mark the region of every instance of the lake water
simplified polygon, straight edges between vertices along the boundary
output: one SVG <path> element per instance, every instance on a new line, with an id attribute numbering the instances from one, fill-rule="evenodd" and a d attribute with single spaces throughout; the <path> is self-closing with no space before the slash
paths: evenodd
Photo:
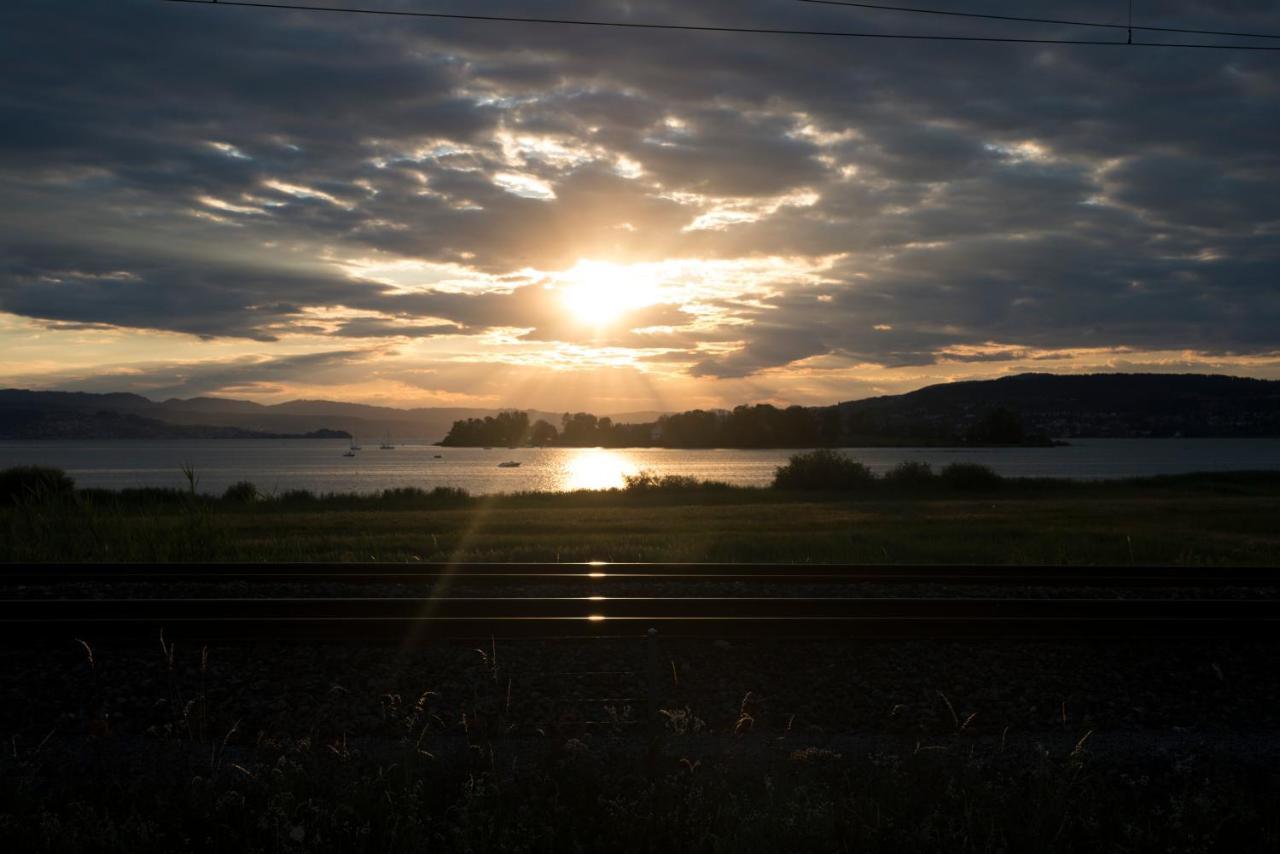
<path id="1" fill-rule="evenodd" d="M 320 492 L 367 492 L 397 487 L 459 486 L 475 494 L 535 490 L 605 489 L 622 485 L 624 475 L 646 470 L 745 485 L 764 485 L 794 450 L 744 450 L 453 448 L 408 444 L 387 451 L 367 446 L 348 459 L 344 440 L 185 440 L 159 441 L 102 440 L 98 441 L 0 441 L 0 468 L 31 464 L 56 466 L 69 472 L 80 486 L 116 488 L 141 486 L 186 487 L 181 468 L 186 463 L 196 470 L 200 490 L 217 494 L 236 481 L 249 480 L 268 493 L 300 488 Z M 1280 439 L 1078 439 L 1067 448 L 949 449 L 930 448 L 848 449 L 843 452 L 881 472 L 904 460 L 923 460 L 936 468 L 958 461 L 982 463 L 1007 476 L 1042 476 L 1083 479 L 1109 478 L 1204 471 L 1256 469 L 1280 470 Z M 498 468 L 499 462 L 520 461 L 519 468 Z"/>

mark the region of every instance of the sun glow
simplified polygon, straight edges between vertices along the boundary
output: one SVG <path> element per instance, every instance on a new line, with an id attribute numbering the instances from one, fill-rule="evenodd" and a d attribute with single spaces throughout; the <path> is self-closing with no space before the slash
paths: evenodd
<path id="1" fill-rule="evenodd" d="M 651 277 L 634 268 L 605 262 L 581 261 L 563 275 L 565 283 L 560 289 L 565 306 L 573 316 L 583 323 L 599 327 L 612 323 L 630 311 L 652 305 L 660 300 L 657 286 Z"/>
<path id="2" fill-rule="evenodd" d="M 638 469 L 629 457 L 623 452 L 598 448 L 585 448 L 575 452 L 567 458 L 560 476 L 559 489 L 566 491 L 616 489 L 624 486 L 626 476 L 636 474 Z"/>

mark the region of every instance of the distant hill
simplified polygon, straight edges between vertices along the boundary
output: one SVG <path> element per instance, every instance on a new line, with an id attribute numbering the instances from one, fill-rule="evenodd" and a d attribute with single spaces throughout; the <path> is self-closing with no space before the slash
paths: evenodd
<path id="1" fill-rule="evenodd" d="M 824 407 L 738 407 L 734 411 L 681 413 L 637 412 L 610 415 L 618 442 L 638 443 L 634 437 L 674 447 L 799 447 L 812 445 L 999 444 L 1045 444 L 1049 437 L 1195 437 L 1280 436 L 1280 381 L 1197 374 L 1101 374 L 1079 375 L 1024 374 L 997 379 L 932 385 L 909 393 L 850 401 Z M 153 401 L 135 394 L 101 394 L 0 389 L 0 437 L 128 438 L 229 438 L 270 435 L 347 434 L 372 442 L 388 434 L 395 440 L 439 441 L 456 422 L 495 417 L 504 410 L 472 408 L 398 408 L 320 400 L 300 400 L 271 405 L 218 397 Z M 527 410 L 530 425 L 542 419 L 560 429 L 561 413 Z M 571 444 L 610 443 L 587 432 Z M 617 429 L 617 425 L 650 425 L 650 429 Z"/>
<path id="2" fill-rule="evenodd" d="M 955 434 L 996 409 L 1017 413 L 1027 431 L 1059 438 L 1084 437 L 1213 437 L 1280 436 L 1280 382 L 1218 375 L 1184 374 L 1116 374 L 1074 375 L 1024 374 L 986 381 L 966 381 L 929 386 L 910 393 L 838 403 L 837 410 L 849 434 L 884 435 L 899 433 L 923 436 Z"/>
<path id="3" fill-rule="evenodd" d="M 494 416 L 502 410 L 475 408 L 418 408 L 408 409 L 320 400 L 299 400 L 269 405 L 229 398 L 207 397 L 153 401 L 135 394 L 121 393 L 98 394 L 77 392 L 0 389 L 0 438 L 31 438 L 29 426 L 17 428 L 17 421 L 29 420 L 34 412 L 56 416 L 47 426 L 62 438 L 76 438 L 73 414 L 115 413 L 133 415 L 170 425 L 197 428 L 233 428 L 255 434 L 300 435 L 322 430 L 338 431 L 371 441 L 389 435 L 397 441 L 411 440 L 436 441 L 444 437 L 455 420 Z M 661 412 L 622 413 L 614 418 L 620 423 L 656 419 Z M 559 424 L 563 413 L 533 411 L 531 417 Z M 106 430 L 106 423 L 93 427 L 83 421 L 84 429 Z M 84 438 L 102 438 L 102 434 L 78 436 Z"/>
<path id="4" fill-rule="evenodd" d="M 284 434 L 213 425 L 176 425 L 126 412 L 58 410 L 45 411 L 13 407 L 0 407 L 0 439 L 262 439 L 266 438 L 315 439 L 349 438 L 349 434 L 341 431 L 320 430 L 297 434 Z"/>
<path id="5" fill-rule="evenodd" d="M 696 410 L 666 415 L 648 424 L 620 424 L 590 415 L 577 415 L 560 427 L 538 425 L 525 413 L 515 412 L 495 418 L 457 420 L 443 443 L 448 445 L 651 446 L 675 448 L 779 448 L 896 446 L 1045 447 L 1071 437 L 1280 436 L 1280 383 L 1220 376 L 1188 375 L 1111 375 L 1067 376 L 1027 374 L 995 380 L 936 385 L 905 394 L 853 401 L 825 407 L 739 405 L 730 410 Z"/>

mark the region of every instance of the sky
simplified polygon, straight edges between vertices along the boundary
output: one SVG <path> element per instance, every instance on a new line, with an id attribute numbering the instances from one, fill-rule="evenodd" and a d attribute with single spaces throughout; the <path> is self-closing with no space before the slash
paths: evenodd
<path id="1" fill-rule="evenodd" d="M 0 23 L 0 386 L 255 399 L 327 398 L 402 406 L 510 406 L 614 412 L 732 406 L 744 402 L 823 404 L 942 382 L 1025 372 L 1192 371 L 1280 378 L 1280 52 L 1043 44 L 1006 44 L 613 29 L 287 11 L 135 0 L 4 0 Z M 922 16 L 782 0 L 511 1 L 495 0 L 310 0 L 313 4 L 558 18 L 860 32 L 1124 40 L 1123 31 Z M 1136 2 L 1134 23 L 1280 34 L 1280 7 L 1269 0 Z M 1127 9 L 1119 0 L 1033 4 L 988 0 L 930 0 L 933 8 L 1123 23 Z M 1220 37 L 1139 33 L 1137 40 L 1224 42 Z"/>

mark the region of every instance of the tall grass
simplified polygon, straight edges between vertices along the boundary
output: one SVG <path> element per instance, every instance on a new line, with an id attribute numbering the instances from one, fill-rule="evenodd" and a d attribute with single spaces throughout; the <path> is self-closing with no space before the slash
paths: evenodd
<path id="1" fill-rule="evenodd" d="M 1280 509 L 1280 474 L 1234 473 L 1100 483 L 956 477 L 919 468 L 901 468 L 862 482 L 860 491 L 743 488 L 646 473 L 621 490 L 475 497 L 454 488 L 398 489 L 363 495 L 289 491 L 245 501 L 243 494 L 217 497 L 187 489 L 76 490 L 69 494 L 30 495 L 17 503 L 0 505 L 0 561 L 524 560 L 880 562 L 1268 564 L 1280 559 L 1274 520 Z"/>
<path id="2" fill-rule="evenodd" d="M 978 737 L 947 696 L 938 692 L 947 713 L 911 732 L 861 732 L 853 743 L 814 728 L 769 727 L 751 692 L 714 726 L 688 706 L 666 709 L 664 745 L 650 761 L 645 737 L 598 737 L 574 728 L 533 729 L 513 723 L 510 685 L 494 644 L 485 644 L 467 664 L 451 657 L 432 661 L 460 673 L 455 703 L 428 687 L 410 694 L 381 693 L 377 680 L 364 678 L 316 692 L 306 708 L 293 707 L 261 680 L 253 693 L 233 687 L 250 679 L 224 670 L 219 683 L 205 650 L 181 649 L 162 639 L 152 678 L 118 683 L 86 643 L 79 668 L 89 707 L 58 716 L 62 727 L 37 742 L 14 739 L 0 754 L 0 830 L 13 851 L 594 851 L 641 852 L 912 851 L 935 852 L 1044 851 L 1269 851 L 1280 845 L 1280 826 L 1272 806 L 1280 777 L 1265 754 L 1233 763 L 1183 750 L 1096 755 L 1089 731 L 1021 732 L 1012 739 Z M 115 732 L 99 701 L 137 691 L 142 717 L 127 731 Z M 431 685 L 441 675 L 426 668 L 418 677 Z M 223 703 L 209 705 L 209 680 Z"/>
<path id="3" fill-rule="evenodd" d="M 62 470 L 55 468 L 31 465 L 0 470 L 0 504 L 39 503 L 68 496 L 74 491 L 74 481 Z"/>

